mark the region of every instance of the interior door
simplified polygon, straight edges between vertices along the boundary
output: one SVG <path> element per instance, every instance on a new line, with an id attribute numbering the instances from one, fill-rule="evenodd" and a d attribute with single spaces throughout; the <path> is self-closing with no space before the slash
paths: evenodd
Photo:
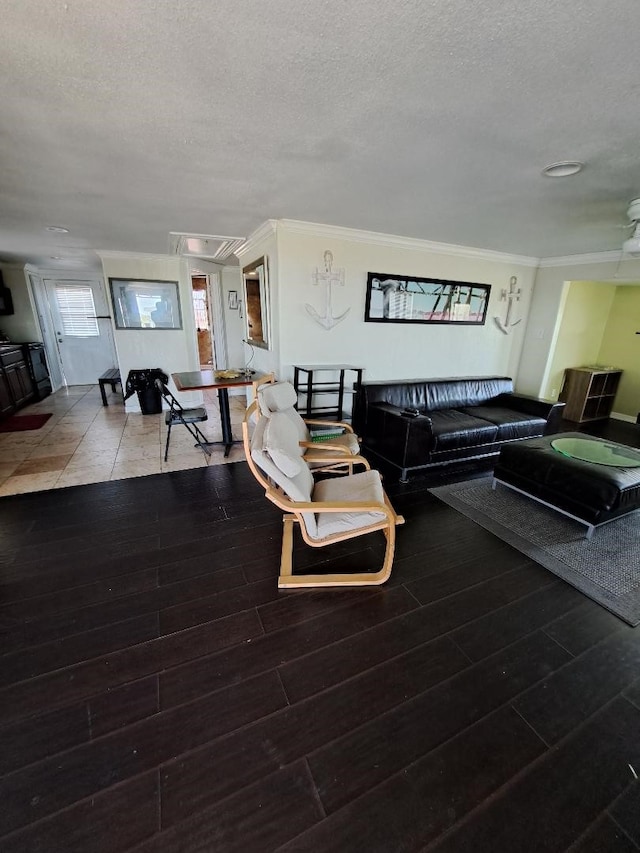
<path id="1" fill-rule="evenodd" d="M 67 385 L 95 384 L 102 373 L 117 364 L 110 317 L 104 284 L 101 279 L 89 280 L 63 280 L 45 279 L 45 287 L 52 318 L 58 352 Z"/>

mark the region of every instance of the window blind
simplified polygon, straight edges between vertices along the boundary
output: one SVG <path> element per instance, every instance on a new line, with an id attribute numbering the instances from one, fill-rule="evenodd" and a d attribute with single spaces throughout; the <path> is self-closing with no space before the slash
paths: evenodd
<path id="1" fill-rule="evenodd" d="M 92 290 L 90 286 L 82 285 L 65 285 L 57 284 L 55 289 L 57 302 L 63 328 L 63 332 L 66 336 L 83 337 L 100 336 Z"/>

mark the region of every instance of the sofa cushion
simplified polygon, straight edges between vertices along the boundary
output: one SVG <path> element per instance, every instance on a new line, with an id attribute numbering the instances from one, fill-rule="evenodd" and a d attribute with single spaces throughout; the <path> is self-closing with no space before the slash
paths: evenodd
<path id="1" fill-rule="evenodd" d="M 483 404 L 500 394 L 512 392 L 513 388 L 512 379 L 507 377 L 477 377 L 448 380 L 431 380 L 426 383 L 427 395 L 426 411 L 429 412 L 447 409 L 459 409 Z"/>
<path id="2" fill-rule="evenodd" d="M 533 437 L 543 435 L 546 425 L 545 419 L 529 415 L 499 406 L 478 406 L 460 409 L 470 415 L 491 422 L 498 427 L 497 439 L 501 441 Z"/>
<path id="3" fill-rule="evenodd" d="M 358 410 L 357 415 L 366 417 L 366 408 L 377 403 L 384 403 L 401 408 L 417 408 L 420 412 L 425 412 L 483 404 L 500 394 L 513 392 L 513 380 L 509 377 L 459 377 L 461 378 L 421 379 L 398 381 L 394 380 L 362 383 L 359 388 L 356 400 L 357 408 L 362 409 L 362 416 Z"/>
<path id="4" fill-rule="evenodd" d="M 498 429 L 496 425 L 485 420 L 474 417 L 466 412 L 454 409 L 435 411 L 430 414 L 433 443 L 432 450 L 436 452 L 491 443 L 496 440 Z"/>

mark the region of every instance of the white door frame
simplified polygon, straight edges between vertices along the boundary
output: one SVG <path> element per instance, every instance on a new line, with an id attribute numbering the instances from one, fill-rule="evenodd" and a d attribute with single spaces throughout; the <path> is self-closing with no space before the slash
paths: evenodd
<path id="1" fill-rule="evenodd" d="M 204 274 L 207 279 L 207 292 L 211 314 L 213 338 L 214 363 L 217 368 L 222 369 L 227 366 L 227 342 L 225 318 L 223 307 L 221 272 L 221 267 L 217 265 L 199 258 L 188 258 L 189 278 Z"/>
<path id="2" fill-rule="evenodd" d="M 25 271 L 27 279 L 27 285 L 31 293 L 36 310 L 36 314 L 45 350 L 53 392 L 58 390 L 65 385 L 63 372 L 50 310 L 47 298 L 42 275 L 26 266 Z"/>

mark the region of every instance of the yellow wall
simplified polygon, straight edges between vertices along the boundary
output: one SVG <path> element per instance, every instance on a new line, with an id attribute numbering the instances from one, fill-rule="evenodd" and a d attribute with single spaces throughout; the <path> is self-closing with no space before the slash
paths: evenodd
<path id="1" fill-rule="evenodd" d="M 614 288 L 614 298 L 612 302 L 597 358 L 597 363 L 621 368 L 623 372 L 614 404 L 614 412 L 635 418 L 640 410 L 640 335 L 635 334 L 640 331 L 640 286 L 622 285 Z"/>
<path id="2" fill-rule="evenodd" d="M 605 283 L 590 281 L 572 281 L 569 286 L 557 338 L 556 348 L 552 360 L 545 389 L 542 396 L 555 400 L 561 390 L 565 368 L 585 366 L 602 362 L 600 350 L 616 288 Z"/>

